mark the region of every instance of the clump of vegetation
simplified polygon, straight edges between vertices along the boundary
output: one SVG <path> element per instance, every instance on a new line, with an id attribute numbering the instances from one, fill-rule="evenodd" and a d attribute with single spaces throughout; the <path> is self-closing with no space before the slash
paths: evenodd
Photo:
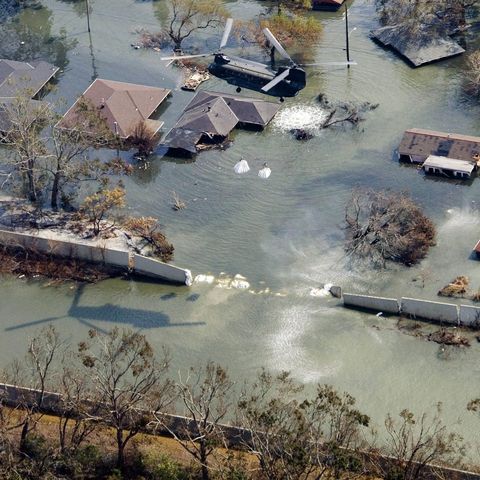
<path id="1" fill-rule="evenodd" d="M 414 265 L 426 256 L 430 247 L 435 244 L 435 227 L 432 221 L 427 217 L 413 200 L 404 193 L 356 189 L 353 193 L 345 208 L 345 217 L 347 233 L 345 247 L 346 253 L 354 258 L 369 260 L 376 266 L 385 267 L 387 261 L 397 262 L 408 266 Z"/>
<path id="2" fill-rule="evenodd" d="M 123 223 L 123 227 L 134 235 L 140 237 L 151 247 L 153 255 L 166 262 L 171 260 L 173 258 L 174 248 L 172 244 L 168 242 L 164 234 L 160 230 L 160 226 L 157 219 L 152 217 L 129 217 Z"/>
<path id="3" fill-rule="evenodd" d="M 138 149 L 138 156 L 144 158 L 151 154 L 158 143 L 160 136 L 158 133 L 152 131 L 148 126 L 145 121 L 140 121 L 135 127 L 128 140 L 128 144 Z"/>
<path id="4" fill-rule="evenodd" d="M 180 210 L 185 209 L 186 207 L 186 203 L 180 199 L 179 195 L 174 191 L 173 193 L 172 191 L 173 200 L 173 204 L 172 208 L 177 211 Z"/>
<path id="5" fill-rule="evenodd" d="M 454 297 L 463 297 L 467 293 L 467 289 L 469 285 L 469 281 L 468 277 L 462 276 L 458 276 L 450 283 L 441 289 L 438 293 L 439 296 Z"/>

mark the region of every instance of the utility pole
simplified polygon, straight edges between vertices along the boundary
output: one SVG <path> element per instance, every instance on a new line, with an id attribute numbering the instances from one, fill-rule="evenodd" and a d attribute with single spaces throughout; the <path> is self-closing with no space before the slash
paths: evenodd
<path id="1" fill-rule="evenodd" d="M 346 45 L 346 52 L 347 62 L 350 62 L 349 40 L 349 34 L 348 15 L 348 10 L 347 3 L 345 3 L 345 25 Z M 346 68 L 350 68 L 350 64 L 348 63 Z"/>
<path id="2" fill-rule="evenodd" d="M 85 0 L 87 16 L 87 22 L 88 30 L 89 34 L 91 32 L 90 25 L 89 8 L 89 0 Z"/>

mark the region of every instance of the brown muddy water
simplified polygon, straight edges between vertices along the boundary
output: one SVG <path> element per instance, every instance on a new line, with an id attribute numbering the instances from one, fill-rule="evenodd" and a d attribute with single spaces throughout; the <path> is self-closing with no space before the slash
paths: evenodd
<path id="1" fill-rule="evenodd" d="M 391 156 L 405 128 L 418 127 L 480 135 L 480 107 L 462 96 L 463 57 L 413 70 L 391 53 L 380 48 L 367 37 L 376 22 L 371 1 L 354 0 L 350 10 L 352 57 L 359 64 L 347 70 L 343 67 L 309 69 L 307 88 L 285 103 L 277 119 L 262 133 L 235 131 L 233 145 L 225 151 L 203 152 L 191 163 L 156 154 L 147 165 L 137 165 L 129 153 L 123 155 L 135 164 L 135 172 L 126 182 L 131 213 L 158 217 L 176 248 L 175 263 L 203 276 L 190 288 L 168 286 L 139 281 L 111 280 L 96 285 L 47 287 L 45 282 L 3 277 L 0 281 L 0 361 L 3 365 L 26 349 L 27 340 L 40 326 L 53 322 L 73 343 L 83 338 L 91 327 L 107 330 L 115 325 L 142 329 L 154 346 L 168 345 L 174 357 L 173 371 L 211 359 L 225 365 L 239 382 L 263 366 L 275 371 L 290 370 L 297 379 L 310 386 L 318 382 L 330 383 L 355 395 L 360 407 L 380 425 L 387 412 L 395 413 L 406 407 L 421 412 L 441 400 L 446 421 L 473 442 L 478 428 L 477 420 L 464 409 L 469 399 L 480 395 L 480 343 L 464 350 L 453 350 L 446 360 L 436 344 L 405 335 L 395 329 L 395 320 L 342 309 L 336 299 L 311 296 L 311 290 L 328 281 L 354 291 L 436 299 L 436 291 L 457 275 L 468 275 L 474 288 L 480 287 L 480 264 L 469 257 L 472 247 L 480 237 L 479 178 L 469 184 L 428 178 L 414 168 L 399 165 Z M 179 91 L 180 77 L 160 60 L 157 52 L 131 49 L 138 26 L 157 30 L 165 19 L 165 1 L 97 0 L 93 2 L 91 42 L 87 33 L 84 7 L 70 1 L 44 0 L 42 9 L 23 11 L 17 19 L 17 29 L 26 43 L 21 49 L 3 45 L 14 56 L 28 56 L 29 49 L 63 67 L 52 99 L 63 97 L 68 105 L 86 89 L 93 77 L 162 86 L 175 90 L 163 112 L 165 130 L 171 127 L 192 94 Z M 438 226 L 438 242 L 426 259 L 416 268 L 393 268 L 382 272 L 350 267 L 343 254 L 342 210 L 353 186 L 408 190 Z M 324 92 L 331 100 L 379 103 L 357 130 L 338 128 L 322 131 L 309 142 L 297 143 L 287 130 L 308 124 L 312 129 L 320 112 L 315 97 Z M 324 25 L 323 38 L 304 58 L 320 62 L 344 60 L 342 13 L 314 13 Z M 246 19 L 258 13 L 260 1 L 241 0 L 227 2 L 234 16 Z M 241 273 L 250 284 L 250 288 L 227 288 L 229 278 Z M 243 155 L 253 169 L 246 175 L 236 175 L 232 168 Z M 233 93 L 234 88 L 214 78 L 202 88 Z M 173 190 L 187 203 L 187 209 L 175 212 L 171 209 Z M 273 171 L 268 181 L 257 178 L 257 171 L 266 160 Z M 213 32 L 202 42 L 214 51 L 222 32 Z M 47 37 L 63 32 L 65 38 L 52 43 Z M 253 46 L 242 53 L 262 59 Z M 415 278 L 428 273 L 425 287 Z M 233 39 L 228 45 L 235 51 Z"/>

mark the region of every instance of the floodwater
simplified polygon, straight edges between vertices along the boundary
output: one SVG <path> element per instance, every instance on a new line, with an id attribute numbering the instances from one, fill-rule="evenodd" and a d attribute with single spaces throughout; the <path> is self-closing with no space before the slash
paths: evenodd
<path id="1" fill-rule="evenodd" d="M 474 289 L 480 287 L 479 265 L 469 254 L 480 236 L 479 179 L 468 184 L 428 178 L 414 168 L 397 164 L 392 154 L 406 128 L 419 127 L 478 135 L 480 131 L 480 107 L 462 96 L 463 57 L 414 70 L 390 52 L 381 49 L 368 38 L 368 31 L 376 25 L 372 1 L 354 0 L 350 10 L 352 58 L 358 66 L 309 68 L 307 87 L 295 98 L 286 100 L 278 117 L 263 133 L 235 131 L 233 145 L 225 151 L 203 152 L 191 163 L 157 154 L 145 165 L 135 164 L 134 174 L 126 182 L 131 213 L 158 217 L 175 248 L 175 263 L 203 277 L 189 289 L 139 281 L 111 280 L 95 285 L 50 287 L 45 282 L 3 277 L 0 282 L 0 361 L 3 365 L 26 349 L 27 339 L 43 325 L 53 322 L 73 343 L 83 338 L 91 327 L 107 330 L 116 325 L 142 329 L 154 346 L 168 345 L 173 355 L 173 371 L 211 359 L 227 366 L 236 381 L 252 376 L 261 366 L 276 371 L 287 370 L 310 387 L 319 382 L 329 383 L 356 396 L 359 405 L 379 426 L 387 412 L 396 413 L 406 407 L 420 413 L 441 400 L 446 421 L 474 442 L 479 423 L 465 408 L 468 401 L 480 394 L 480 344 L 442 356 L 437 345 L 400 333 L 393 320 L 343 309 L 335 298 L 312 296 L 312 290 L 330 281 L 352 291 L 436 299 L 436 291 L 458 275 L 468 275 Z M 9 55 L 28 56 L 28 49 L 62 66 L 56 90 L 48 99 L 65 98 L 68 105 L 86 89 L 93 77 L 162 86 L 175 90 L 161 114 L 168 130 L 192 96 L 179 90 L 180 76 L 161 62 L 157 52 L 132 49 L 138 27 L 157 30 L 165 19 L 166 2 L 121 0 L 94 0 L 91 18 L 92 34 L 88 36 L 83 2 L 43 0 L 44 8 L 24 11 L 19 17 L 18 38 L 12 38 Z M 350 267 L 342 252 L 344 207 L 353 186 L 407 190 L 438 226 L 438 242 L 424 261 L 414 268 L 395 267 L 382 272 Z M 297 142 L 287 130 L 303 124 L 314 130 L 317 117 L 324 115 L 315 99 L 322 92 L 331 100 L 379 103 L 356 130 L 342 127 L 321 131 L 308 142 Z M 342 13 L 313 13 L 325 25 L 322 40 L 304 55 L 305 60 L 322 62 L 344 60 Z M 260 12 L 260 1 L 241 0 L 227 2 L 235 17 L 248 18 Z M 250 284 L 249 288 L 228 288 L 229 278 L 241 273 Z M 235 92 L 232 87 L 214 78 L 202 87 L 218 91 Z M 235 175 L 233 167 L 243 155 L 252 167 L 246 175 Z M 203 48 L 214 50 L 222 32 L 213 32 L 203 40 Z M 188 204 L 185 210 L 174 212 L 171 207 L 173 190 Z M 256 174 L 266 160 L 273 172 L 267 181 Z M 260 54 L 252 47 L 242 51 L 258 61 Z M 12 45 L 23 38 L 26 45 Z"/>

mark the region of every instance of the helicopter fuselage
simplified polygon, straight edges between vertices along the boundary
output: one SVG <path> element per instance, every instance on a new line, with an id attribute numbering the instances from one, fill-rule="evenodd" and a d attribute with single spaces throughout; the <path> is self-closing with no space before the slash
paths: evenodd
<path id="1" fill-rule="evenodd" d="M 250 89 L 278 97 L 294 97 L 306 84 L 306 75 L 304 70 L 296 66 L 290 68 L 290 74 L 267 92 L 264 92 L 260 89 L 288 68 L 286 67 L 281 67 L 277 70 L 270 69 L 267 65 L 237 57 L 231 57 L 219 53 L 215 55 L 213 62 L 209 66 L 209 71 L 212 75 L 225 80 L 229 83 L 238 87 Z"/>

